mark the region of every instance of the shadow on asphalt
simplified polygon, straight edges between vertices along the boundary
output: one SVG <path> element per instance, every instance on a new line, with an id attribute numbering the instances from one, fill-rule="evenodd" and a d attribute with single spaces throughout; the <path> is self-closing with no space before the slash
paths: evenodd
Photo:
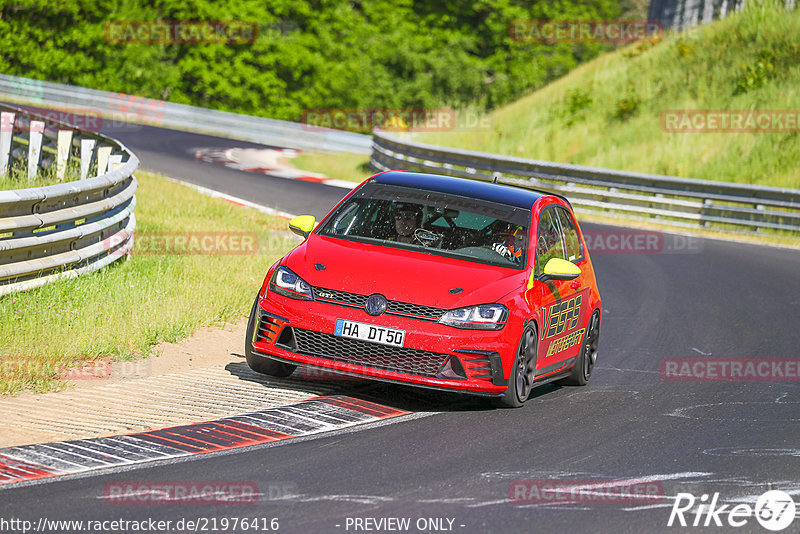
<path id="1" fill-rule="evenodd" d="M 412 412 L 464 412 L 487 411 L 502 409 L 496 407 L 492 398 L 459 393 L 450 393 L 442 391 L 384 383 L 376 383 L 360 392 L 361 398 L 396 408 Z M 553 384 L 547 384 L 534 389 L 528 399 L 529 404 L 537 398 L 562 388 Z"/>
<path id="2" fill-rule="evenodd" d="M 293 374 L 286 378 L 274 378 L 254 372 L 244 362 L 228 363 L 224 368 L 237 378 L 273 388 L 286 389 L 306 389 L 318 386 L 325 389 L 336 388 L 335 394 L 344 395 L 411 412 L 462 412 L 489 411 L 497 409 L 492 398 L 459 393 L 455 393 L 357 378 L 336 374 L 323 369 L 307 368 L 299 367 Z M 561 389 L 557 384 L 547 384 L 533 389 L 527 403 Z M 238 357 L 244 357 L 238 354 L 232 354 Z"/>
<path id="3" fill-rule="evenodd" d="M 245 361 L 228 363 L 224 368 L 232 375 L 242 380 L 277 389 L 313 389 L 317 387 L 328 389 L 332 387 L 338 389 L 337 393 L 349 394 L 349 390 L 373 384 L 373 382 L 367 380 L 342 376 L 341 378 L 331 373 L 315 373 L 299 368 L 289 377 L 278 378 L 258 373 L 250 369 Z M 239 354 L 231 353 L 235 356 Z"/>

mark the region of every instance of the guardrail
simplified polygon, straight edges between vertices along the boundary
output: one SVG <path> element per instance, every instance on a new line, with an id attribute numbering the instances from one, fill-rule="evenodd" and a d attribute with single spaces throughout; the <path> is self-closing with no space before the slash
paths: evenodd
<path id="1" fill-rule="evenodd" d="M 620 171 L 502 156 L 494 154 L 434 146 L 400 139 L 376 131 L 370 165 L 377 170 L 403 169 L 442 174 L 509 184 L 534 189 L 544 189 L 567 196 L 577 212 L 620 213 L 629 218 L 655 220 L 661 224 L 684 227 L 710 227 L 718 230 L 757 233 L 765 229 L 800 233 L 800 190 L 711 181 Z"/>
<path id="2" fill-rule="evenodd" d="M 133 173 L 140 166 L 137 157 L 118 141 L 99 134 L 83 131 L 59 121 L 44 120 L 41 116 L 8 106 L 0 106 L 0 177 L 16 171 L 23 181 L 32 181 L 42 169 L 49 170 L 57 180 L 62 180 L 74 173 L 81 179 L 42 187 L 0 191 L 0 295 L 35 288 L 57 279 L 70 278 L 95 271 L 119 259 L 127 257 L 133 245 L 135 195 L 138 185 Z"/>
<path id="3" fill-rule="evenodd" d="M 315 126 L 311 127 L 298 123 L 214 110 L 141 97 L 0 74 L 0 100 L 48 108 L 66 109 L 72 112 L 99 115 L 128 122 L 146 124 L 173 129 L 205 133 L 222 137 L 303 150 L 326 151 L 339 151 L 369 154 L 371 149 L 371 136 Z"/>

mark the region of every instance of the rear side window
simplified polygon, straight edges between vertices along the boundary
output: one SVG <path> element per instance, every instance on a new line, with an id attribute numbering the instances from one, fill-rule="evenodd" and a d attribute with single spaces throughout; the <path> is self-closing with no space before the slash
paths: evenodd
<path id="1" fill-rule="evenodd" d="M 556 207 L 553 211 L 557 212 L 565 240 L 566 252 L 566 260 L 574 263 L 583 260 L 583 250 L 579 236 L 573 219 L 567 210 L 561 207 Z"/>
<path id="2" fill-rule="evenodd" d="M 564 247 L 564 241 L 558 214 L 554 208 L 548 208 L 543 211 L 540 216 L 536 248 L 537 252 L 536 261 L 536 276 L 542 274 L 545 265 L 551 258 L 567 259 Z"/>

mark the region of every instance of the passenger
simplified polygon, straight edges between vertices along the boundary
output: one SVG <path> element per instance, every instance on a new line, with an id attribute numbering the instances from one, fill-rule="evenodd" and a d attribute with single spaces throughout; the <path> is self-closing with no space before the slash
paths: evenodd
<path id="1" fill-rule="evenodd" d="M 509 223 L 501 228 L 495 235 L 495 244 L 493 247 L 496 251 L 514 263 L 519 263 L 521 259 L 523 245 L 523 241 L 525 237 L 525 232 L 523 227 Z"/>

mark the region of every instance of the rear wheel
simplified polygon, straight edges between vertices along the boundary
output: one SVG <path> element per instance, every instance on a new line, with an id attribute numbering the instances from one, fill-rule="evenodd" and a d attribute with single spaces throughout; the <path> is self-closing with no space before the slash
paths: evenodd
<path id="1" fill-rule="evenodd" d="M 559 381 L 558 384 L 569 385 L 575 385 L 582 386 L 587 384 L 590 378 L 597 355 L 597 351 L 599 338 L 600 318 L 599 310 L 595 310 L 590 319 L 587 328 L 578 358 L 569 376 Z"/>
<path id="2" fill-rule="evenodd" d="M 511 375 L 508 389 L 503 396 L 497 399 L 498 407 L 515 408 L 521 407 L 527 399 L 533 387 L 537 358 L 538 334 L 534 323 L 528 323 L 523 331 Z"/>
<path id="3" fill-rule="evenodd" d="M 287 377 L 293 373 L 297 366 L 294 365 L 278 362 L 257 354 L 252 351 L 252 340 L 258 318 L 258 297 L 257 297 L 251 310 L 246 333 L 245 344 L 245 356 L 248 366 L 254 371 L 263 374 L 275 377 Z"/>

